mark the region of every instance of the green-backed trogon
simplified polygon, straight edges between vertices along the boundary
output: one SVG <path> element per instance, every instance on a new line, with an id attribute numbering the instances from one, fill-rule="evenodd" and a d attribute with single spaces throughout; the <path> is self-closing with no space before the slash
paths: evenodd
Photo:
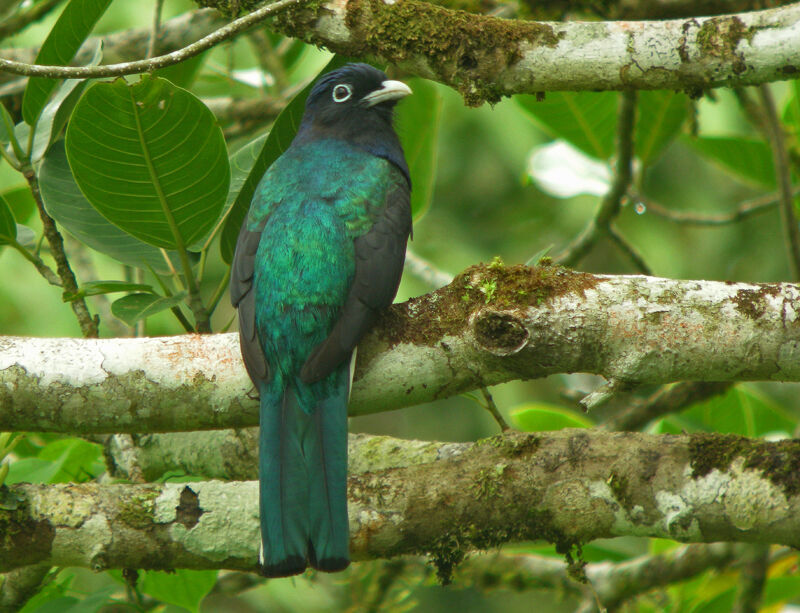
<path id="1" fill-rule="evenodd" d="M 308 566 L 331 573 L 349 566 L 349 532 L 346 495 L 347 457 L 347 407 L 351 377 L 351 358 L 358 342 L 373 324 L 379 311 L 392 303 L 400 281 L 411 224 L 409 170 L 392 124 L 394 104 L 412 90 L 367 64 L 350 64 L 320 77 L 309 94 L 300 126 L 289 148 L 269 168 L 258 185 L 237 242 L 231 277 L 231 299 L 238 310 L 241 348 L 246 368 L 260 395 L 259 477 L 260 481 L 261 572 L 268 576 L 287 576 L 302 572 Z"/>

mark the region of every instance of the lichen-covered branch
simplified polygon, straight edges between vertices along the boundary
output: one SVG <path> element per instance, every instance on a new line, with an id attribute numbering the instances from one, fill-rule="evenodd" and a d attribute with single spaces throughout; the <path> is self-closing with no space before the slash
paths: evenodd
<path id="1" fill-rule="evenodd" d="M 669 538 L 684 542 L 732 541 L 785 544 L 796 547 L 800 540 L 800 441 L 769 442 L 719 434 L 667 435 L 566 430 L 542 434 L 507 434 L 464 446 L 460 452 L 430 463 L 350 475 L 349 488 L 351 549 L 355 560 L 386 558 L 407 554 L 428 554 L 444 576 L 473 549 L 490 549 L 507 542 L 541 540 L 555 543 L 560 552 L 597 538 L 631 535 Z M 258 509 L 257 482 L 203 482 L 133 485 L 64 484 L 54 485 L 17 484 L 1 491 L 0 520 L 11 537 L 0 541 L 0 572 L 34 563 L 95 568 L 207 568 L 254 569 L 258 550 Z"/>
<path id="2" fill-rule="evenodd" d="M 712 87 L 755 84 L 797 77 L 800 70 L 800 3 L 757 12 L 711 17 L 696 17 L 664 21 L 552 22 L 527 22 L 465 13 L 414 0 L 387 2 L 380 0 L 330 0 L 326 2 L 299 5 L 283 13 L 274 23 L 277 30 L 348 56 L 370 56 L 458 89 L 470 105 L 496 101 L 502 96 L 560 90 L 674 89 L 695 94 Z"/>
<path id="3" fill-rule="evenodd" d="M 456 88 L 470 105 L 496 101 L 509 94 L 567 90 L 675 89 L 697 94 L 708 88 L 759 84 L 798 76 L 800 62 L 800 3 L 756 12 L 663 21 L 537 22 L 505 19 L 456 11 L 417 0 L 386 2 L 382 0 L 330 0 L 326 2 L 300 2 L 273 21 L 274 29 L 351 57 L 371 57 Z M 203 46 L 198 43 L 153 60 L 92 67 L 42 67 L 0 58 L 0 70 L 17 74 L 71 78 L 88 78 L 140 73 L 186 59 Z M 220 42 L 233 24 L 217 30 L 212 41 Z M 240 20 L 247 20 L 266 8 L 262 7 Z M 279 0 L 272 8 L 281 8 L 283 0 Z"/>
<path id="4" fill-rule="evenodd" d="M 390 308 L 359 346 L 350 414 L 365 414 L 409 406 L 516 379 L 531 379 L 558 373 L 586 372 L 601 375 L 614 382 L 617 389 L 687 380 L 718 381 L 772 380 L 800 382 L 800 286 L 786 283 L 752 284 L 726 282 L 674 280 L 641 276 L 590 275 L 550 266 L 536 268 L 493 264 L 469 268 L 446 287 Z M 157 432 L 239 427 L 257 424 L 257 401 L 241 362 L 236 334 L 88 340 L 0 337 L 0 429 L 96 433 L 111 432 Z"/>

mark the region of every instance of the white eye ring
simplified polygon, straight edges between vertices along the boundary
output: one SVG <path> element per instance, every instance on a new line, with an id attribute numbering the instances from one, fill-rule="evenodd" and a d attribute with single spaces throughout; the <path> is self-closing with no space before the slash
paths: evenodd
<path id="1" fill-rule="evenodd" d="M 333 89 L 332 93 L 332 97 L 335 102 L 340 103 L 345 101 L 349 99 L 352 95 L 352 89 L 350 85 L 346 84 L 337 84 Z"/>

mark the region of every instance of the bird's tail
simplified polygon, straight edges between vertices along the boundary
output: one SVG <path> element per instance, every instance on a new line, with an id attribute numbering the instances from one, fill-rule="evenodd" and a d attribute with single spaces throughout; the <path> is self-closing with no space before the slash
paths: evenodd
<path id="1" fill-rule="evenodd" d="M 349 565 L 349 532 L 346 495 L 347 457 L 347 406 L 349 375 L 347 365 L 343 365 L 327 379 L 309 386 L 326 386 L 324 397 L 306 413 L 300 402 L 317 395 L 307 389 L 298 389 L 294 386 L 308 385 L 299 382 L 287 385 L 282 391 L 271 392 L 267 383 L 261 391 L 259 459 L 261 533 L 262 537 L 261 570 L 265 576 L 288 576 L 303 572 L 308 565 L 320 570 L 330 572 L 342 570 Z"/>

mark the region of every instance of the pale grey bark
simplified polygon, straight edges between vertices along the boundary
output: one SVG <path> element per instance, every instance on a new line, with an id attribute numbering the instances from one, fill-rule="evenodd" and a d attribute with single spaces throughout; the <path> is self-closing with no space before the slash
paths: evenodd
<path id="1" fill-rule="evenodd" d="M 684 542 L 738 541 L 800 545 L 800 486 L 796 469 L 800 455 L 797 441 L 769 442 L 705 434 L 675 436 L 566 430 L 560 432 L 498 436 L 466 446 L 459 452 L 429 463 L 351 475 L 349 481 L 351 550 L 355 560 L 385 558 L 406 554 L 428 554 L 445 573 L 473 549 L 492 549 L 505 542 L 543 540 L 556 543 L 561 550 L 598 538 L 631 535 L 668 538 Z M 33 563 L 94 568 L 224 568 L 253 570 L 259 548 L 257 482 L 209 482 L 106 486 L 97 484 L 13 485 L 5 494 L 0 516 L 14 538 L 0 542 L 0 572 Z"/>
<path id="2" fill-rule="evenodd" d="M 557 373 L 585 372 L 605 376 L 610 385 L 592 397 L 645 384 L 659 384 L 685 380 L 718 381 L 800 381 L 800 287 L 794 284 L 756 284 L 675 280 L 638 276 L 607 276 L 578 273 L 552 267 L 488 266 L 471 268 L 449 286 L 392 308 L 360 345 L 350 412 L 355 415 L 401 408 L 516 379 L 538 378 Z M 257 400 L 242 365 L 236 334 L 127 339 L 57 339 L 0 337 L 0 429 L 94 433 L 183 431 L 257 425 Z"/>
<path id="3" fill-rule="evenodd" d="M 751 85 L 798 77 L 800 66 L 800 3 L 751 13 L 657 21 L 562 22 L 532 22 L 461 13 L 415 0 L 388 3 L 381 0 L 333 0 L 319 4 L 300 3 L 273 21 L 274 29 L 349 56 L 370 56 L 458 89 L 471 105 L 515 94 L 563 90 L 673 89 L 698 94 L 707 88 Z M 146 63 L 124 63 L 90 67 L 42 67 L 0 59 L 0 70 L 18 74 L 70 78 L 89 78 L 137 74 L 188 59 L 191 47 L 185 47 L 169 57 L 159 56 Z M 274 3 L 276 11 L 283 2 Z"/>
<path id="4" fill-rule="evenodd" d="M 800 66 L 800 4 L 756 12 L 714 17 L 697 17 L 660 21 L 558 22 L 524 22 L 474 15 L 466 16 L 422 2 L 410 0 L 395 3 L 378 0 L 332 0 L 322 4 L 293 8 L 275 22 L 278 29 L 344 54 L 376 56 L 407 71 L 457 88 L 469 103 L 478 104 L 485 100 L 494 101 L 505 95 L 562 90 L 676 89 L 697 93 L 709 87 L 749 85 L 797 77 Z"/>

